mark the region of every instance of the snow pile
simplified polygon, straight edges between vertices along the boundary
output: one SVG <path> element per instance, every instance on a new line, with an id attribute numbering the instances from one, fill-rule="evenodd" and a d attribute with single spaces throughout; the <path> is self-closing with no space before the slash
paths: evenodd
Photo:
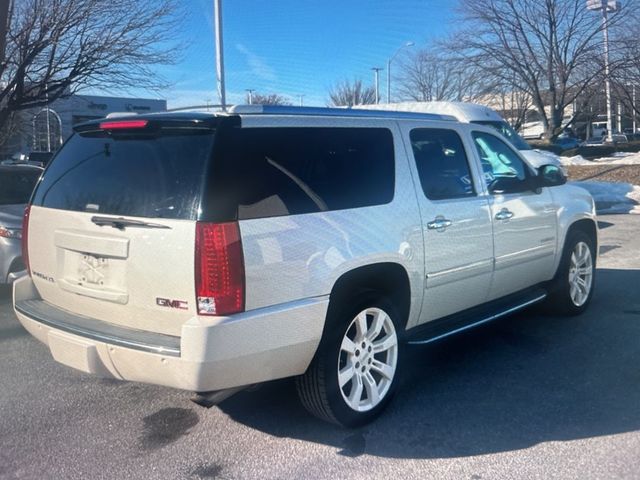
<path id="1" fill-rule="evenodd" d="M 577 156 L 569 157 L 559 157 L 560 161 L 561 164 L 565 166 L 580 165 L 592 165 L 595 163 L 593 162 L 585 159 L 580 155 L 575 155 Z"/>
<path id="2" fill-rule="evenodd" d="M 640 214 L 640 186 L 633 185 L 628 183 L 619 183 L 588 181 L 570 182 L 589 191 L 595 200 L 597 212 L 599 214 L 608 214 L 627 213 Z"/>
<path id="3" fill-rule="evenodd" d="M 585 159 L 580 155 L 569 157 L 559 157 L 561 164 L 566 166 L 577 165 L 640 165 L 640 152 L 636 153 L 628 152 L 617 152 L 608 157 L 598 158 L 590 161 Z"/>

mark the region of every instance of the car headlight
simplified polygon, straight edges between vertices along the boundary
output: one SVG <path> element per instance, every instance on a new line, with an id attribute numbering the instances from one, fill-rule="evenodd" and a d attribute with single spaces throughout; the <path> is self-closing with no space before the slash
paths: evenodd
<path id="1" fill-rule="evenodd" d="M 22 237 L 22 229 L 20 228 L 13 228 L 5 227 L 0 225 L 0 237 L 17 239 L 21 239 Z"/>

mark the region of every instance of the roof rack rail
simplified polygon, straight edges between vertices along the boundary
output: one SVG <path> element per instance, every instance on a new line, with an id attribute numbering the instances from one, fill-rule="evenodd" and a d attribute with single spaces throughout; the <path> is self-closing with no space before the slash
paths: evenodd
<path id="1" fill-rule="evenodd" d="M 379 118 L 452 121 L 458 121 L 454 116 L 447 115 L 413 112 L 407 112 L 383 110 L 366 110 L 348 108 L 314 107 L 282 106 L 278 105 L 237 105 L 228 109 L 229 113 L 234 114 L 260 114 L 273 115 L 328 116 Z"/>
<path id="2" fill-rule="evenodd" d="M 191 110 L 204 110 L 209 111 L 213 113 L 220 113 L 224 112 L 224 109 L 230 107 L 230 105 L 226 105 L 224 108 L 221 104 L 209 104 L 207 105 L 196 105 L 180 107 L 168 109 L 167 108 L 166 112 L 175 112 Z"/>

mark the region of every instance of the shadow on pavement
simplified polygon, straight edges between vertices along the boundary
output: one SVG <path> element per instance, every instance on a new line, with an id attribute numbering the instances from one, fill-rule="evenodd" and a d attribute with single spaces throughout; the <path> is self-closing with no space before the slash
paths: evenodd
<path id="1" fill-rule="evenodd" d="M 442 458 L 468 456 L 523 449 L 541 442 L 571 440 L 634 431 L 640 428 L 640 298 L 637 294 L 640 270 L 598 270 L 596 294 L 587 313 L 574 319 L 545 316 L 535 311 L 517 315 L 429 347 L 411 349 L 408 358 L 408 371 L 401 389 L 387 411 L 374 423 L 358 430 L 346 430 L 324 423 L 309 416 L 298 403 L 292 380 L 285 380 L 265 385 L 260 390 L 240 393 L 220 405 L 221 410 L 238 422 L 272 435 L 293 438 L 335 446 L 343 456 L 357 456 L 364 453 L 377 456 L 405 458 Z"/>

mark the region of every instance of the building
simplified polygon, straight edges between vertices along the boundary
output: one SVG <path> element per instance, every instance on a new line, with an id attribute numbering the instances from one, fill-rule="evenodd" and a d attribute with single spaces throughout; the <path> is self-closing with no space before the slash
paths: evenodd
<path id="1" fill-rule="evenodd" d="M 20 128 L 3 147 L 1 154 L 5 157 L 17 154 L 25 154 L 34 151 L 54 151 L 72 134 L 74 125 L 90 120 L 102 118 L 111 113 L 119 112 L 136 113 L 146 113 L 166 111 L 167 105 L 167 100 L 87 95 L 74 95 L 53 101 L 48 107 L 21 112 Z"/>

